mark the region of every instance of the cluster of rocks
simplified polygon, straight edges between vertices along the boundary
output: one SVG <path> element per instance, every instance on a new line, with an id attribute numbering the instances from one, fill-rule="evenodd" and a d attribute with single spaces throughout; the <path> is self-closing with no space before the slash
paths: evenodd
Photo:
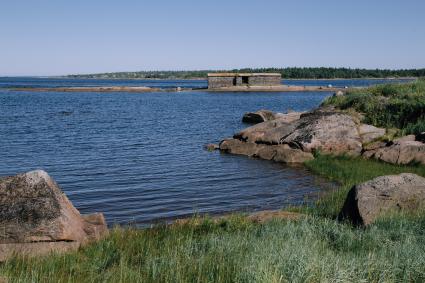
<path id="1" fill-rule="evenodd" d="M 75 208 L 53 179 L 45 171 L 37 170 L 15 176 L 0 178 L 0 262 L 16 254 L 32 256 L 47 254 L 51 252 L 63 252 L 77 249 L 82 245 L 99 239 L 108 233 L 108 229 L 102 213 L 83 215 Z"/>
<path id="2" fill-rule="evenodd" d="M 367 158 L 374 158 L 386 162 L 396 164 L 403 164 L 416 163 L 425 164 L 425 145 L 423 142 L 423 138 L 424 134 L 416 136 L 414 135 L 410 135 L 399 138 L 389 142 L 385 142 L 379 141 L 364 146 L 363 156 Z"/>
<path id="3" fill-rule="evenodd" d="M 425 164 L 425 153 L 424 134 L 419 136 L 408 136 L 389 142 L 379 141 L 387 134 L 385 129 L 362 123 L 359 115 L 349 114 L 330 107 L 322 107 L 309 112 L 292 112 L 285 114 L 262 110 L 251 113 L 246 113 L 243 117 L 243 121 L 256 124 L 235 134 L 232 138 L 223 140 L 218 146 L 210 145 L 210 149 L 219 149 L 224 152 L 238 154 L 286 163 L 303 162 L 312 159 L 315 152 L 338 155 L 362 156 L 398 164 L 407 164 L 413 162 Z"/>

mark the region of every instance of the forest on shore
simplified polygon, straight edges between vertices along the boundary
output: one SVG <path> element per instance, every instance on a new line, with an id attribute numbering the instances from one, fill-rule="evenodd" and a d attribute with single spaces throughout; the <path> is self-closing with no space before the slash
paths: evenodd
<path id="1" fill-rule="evenodd" d="M 317 67 L 288 67 L 286 68 L 250 68 L 226 70 L 211 70 L 165 71 L 149 71 L 127 72 L 117 72 L 90 74 L 76 74 L 65 76 L 69 78 L 81 78 L 104 79 L 193 79 L 206 78 L 208 73 L 221 72 L 233 72 L 266 73 L 280 73 L 284 79 L 347 79 L 370 78 L 393 78 L 416 77 L 425 77 L 425 68 L 421 69 L 401 69 L 397 70 L 383 69 L 363 69 L 341 68 Z"/>

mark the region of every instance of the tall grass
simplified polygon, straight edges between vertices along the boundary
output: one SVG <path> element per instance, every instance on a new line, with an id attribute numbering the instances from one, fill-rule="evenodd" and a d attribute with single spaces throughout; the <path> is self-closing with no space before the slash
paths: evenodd
<path id="1" fill-rule="evenodd" d="M 381 127 L 390 128 L 397 128 L 401 130 L 400 134 L 416 134 L 425 131 L 425 79 L 419 79 L 411 83 L 378 85 L 366 89 L 354 90 L 349 91 L 345 96 L 330 97 L 324 101 L 323 105 L 332 105 L 344 110 L 353 109 L 365 115 L 365 122 Z"/>
<path id="2" fill-rule="evenodd" d="M 0 267 L 0 272 L 12 282 L 332 282 L 423 282 L 425 278 L 425 217 L 421 216 L 414 218 L 404 217 L 382 220 L 372 227 L 365 229 L 359 229 L 324 218 L 311 216 L 297 222 L 275 221 L 264 224 L 252 224 L 241 218 L 228 219 L 216 224 L 207 219 L 200 225 L 187 224 L 182 226 L 160 227 L 145 230 L 129 229 L 115 229 L 107 239 L 70 254 L 29 260 L 23 259 L 13 259 Z"/>

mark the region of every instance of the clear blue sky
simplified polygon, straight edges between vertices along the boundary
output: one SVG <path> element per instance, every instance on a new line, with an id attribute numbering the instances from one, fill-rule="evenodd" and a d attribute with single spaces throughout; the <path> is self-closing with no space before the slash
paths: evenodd
<path id="1" fill-rule="evenodd" d="M 163 0 L 147 1 L 54 0 L 48 1 L 0 0 L 0 75 L 56 75 L 76 73 L 151 70 L 220 69 L 246 67 L 329 66 L 376 68 L 425 68 L 425 0 L 358 0 L 354 1 L 338 0 L 285 1 L 281 0 L 212 0 L 208 1 L 194 0 L 167 1 Z"/>

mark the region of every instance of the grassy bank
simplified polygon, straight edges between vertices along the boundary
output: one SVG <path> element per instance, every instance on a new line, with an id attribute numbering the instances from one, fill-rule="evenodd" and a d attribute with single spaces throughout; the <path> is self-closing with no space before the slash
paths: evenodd
<path id="1" fill-rule="evenodd" d="M 368 229 L 354 229 L 347 225 L 340 224 L 330 219 L 311 216 L 298 222 L 288 222 L 276 221 L 261 225 L 249 223 L 239 217 L 217 224 L 213 224 L 207 220 L 200 226 L 188 224 L 180 227 L 162 227 L 149 230 L 114 230 L 107 239 L 72 254 L 29 260 L 14 259 L 1 267 L 1 273 L 9 278 L 10 282 L 263 282 L 414 282 L 423 282 L 425 278 L 425 217 L 397 217 L 390 220 L 382 220 Z"/>
<path id="2" fill-rule="evenodd" d="M 334 218 L 345 196 L 346 191 L 351 185 L 380 175 L 412 172 L 425 176 L 425 167 L 406 167 L 344 157 L 318 156 L 315 160 L 306 164 L 311 170 L 342 184 L 341 189 L 325 196 L 313 207 L 306 211 L 310 214 L 299 221 L 277 220 L 263 224 L 252 223 L 241 216 L 235 216 L 217 223 L 207 218 L 203 219 L 200 225 L 192 223 L 176 226 L 162 226 L 144 230 L 115 228 L 106 239 L 70 254 L 34 259 L 14 259 L 0 266 L 0 273 L 12 282 L 233 282 L 327 282 L 331 281 L 350 282 L 385 282 L 406 281 L 421 282 L 425 280 L 425 215 L 420 213 L 416 215 L 400 215 L 379 221 L 366 229 L 354 228 L 347 224 L 335 222 Z"/>

